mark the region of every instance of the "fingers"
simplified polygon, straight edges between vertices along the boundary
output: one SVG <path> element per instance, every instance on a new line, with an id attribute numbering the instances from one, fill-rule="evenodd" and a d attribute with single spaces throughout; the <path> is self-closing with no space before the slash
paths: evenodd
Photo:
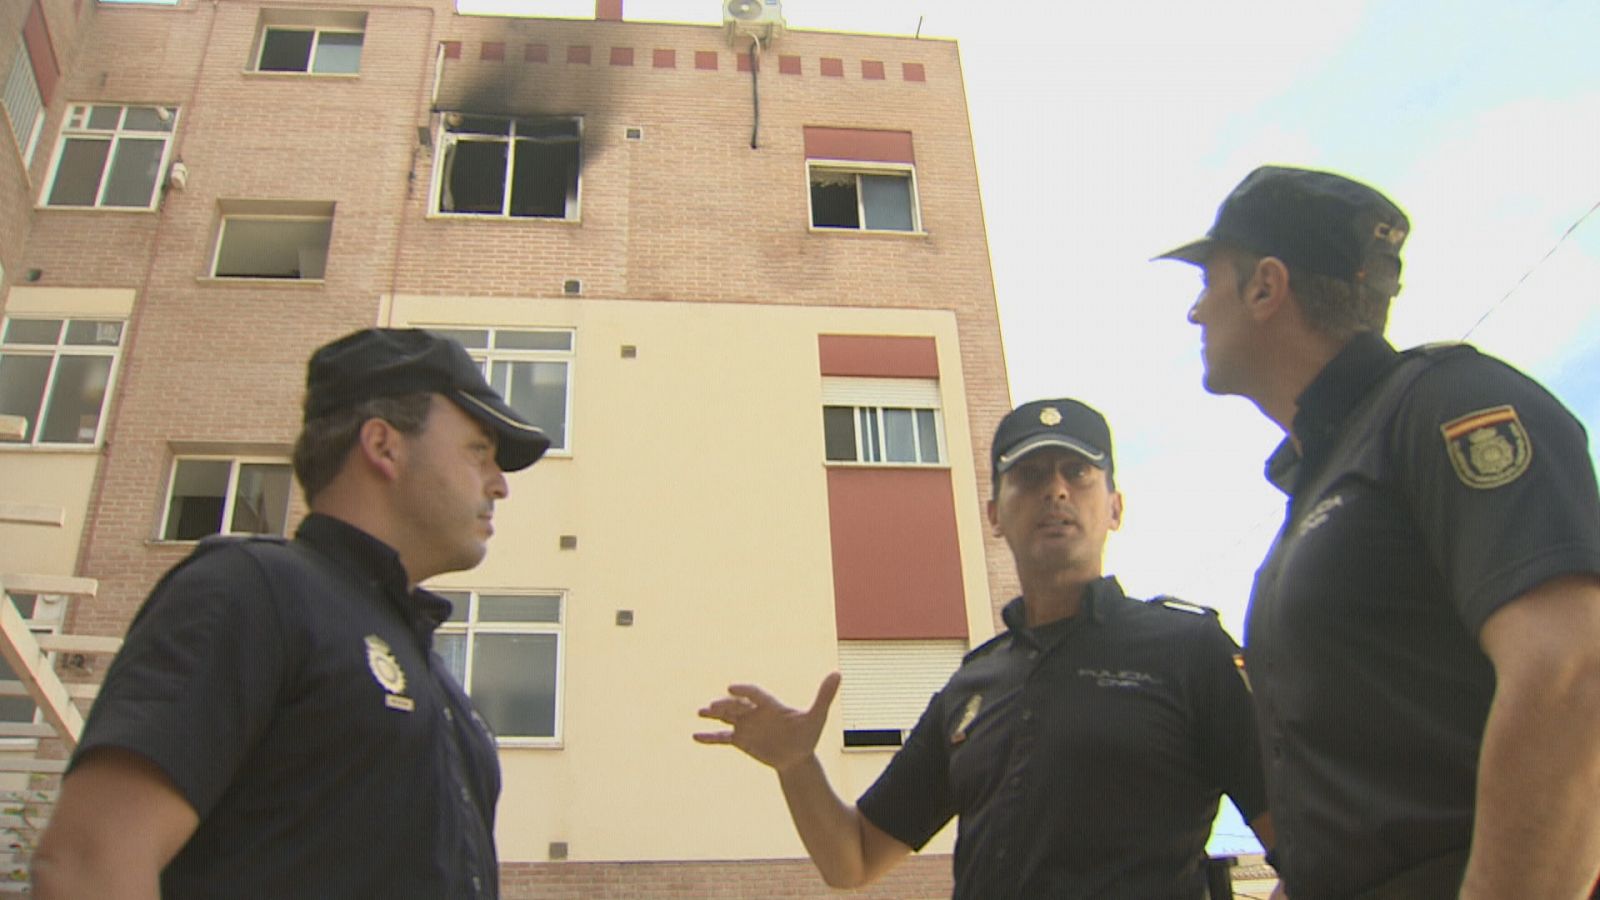
<path id="1" fill-rule="evenodd" d="M 840 673 L 834 671 L 824 678 L 819 686 L 816 696 L 808 714 L 812 716 L 825 716 L 837 694 L 842 679 Z"/>
<path id="2" fill-rule="evenodd" d="M 745 715 L 754 710 L 755 706 L 748 701 L 739 698 L 727 697 L 714 701 L 706 707 L 699 710 L 699 717 L 717 719 L 730 724 L 734 724 Z"/>
<path id="3" fill-rule="evenodd" d="M 749 684 L 734 684 L 729 687 L 728 691 L 730 695 L 743 699 L 754 705 L 781 705 L 776 699 L 757 685 Z"/>
<path id="4" fill-rule="evenodd" d="M 713 745 L 731 745 L 733 742 L 733 733 L 729 731 L 722 731 L 720 732 L 705 732 L 695 733 L 692 735 L 694 740 L 699 743 Z"/>

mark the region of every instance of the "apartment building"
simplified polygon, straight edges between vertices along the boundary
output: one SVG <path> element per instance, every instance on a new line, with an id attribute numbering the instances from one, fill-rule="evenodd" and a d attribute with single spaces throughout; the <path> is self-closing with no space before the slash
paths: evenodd
<path id="1" fill-rule="evenodd" d="M 0 141 L 0 411 L 24 425 L 0 440 L 0 501 L 61 510 L 59 523 L 44 528 L 0 520 L 0 579 L 12 572 L 94 580 L 92 597 L 8 590 L 33 631 L 119 636 L 156 579 L 208 533 L 291 533 L 305 510 L 288 468 L 307 356 L 316 345 L 363 325 L 421 326 L 460 337 L 510 401 L 552 435 L 555 449 L 535 468 L 513 475 L 485 564 L 432 584 L 457 602 L 440 647 L 500 736 L 505 783 L 496 830 L 506 897 L 828 896 L 803 854 L 771 772 L 731 750 L 694 745 L 695 710 L 733 680 L 753 680 L 798 703 L 834 668 L 846 679 L 819 754 L 843 794 L 869 785 L 962 653 L 994 633 L 997 607 L 1015 593 L 1008 554 L 983 523 L 989 432 L 1010 404 L 957 45 L 950 41 L 784 30 L 770 1 L 736 26 L 637 23 L 603 0 L 592 20 L 460 16 L 451 0 L 178 0 L 170 3 L 22 0 L 0 6 L 0 71 L 8 136 Z M 948 896 L 951 829 L 868 897 Z M 59 758 L 57 742 L 28 736 L 32 702 L 0 697 L 0 752 Z M 56 654 L 53 670 L 64 683 L 94 682 L 108 654 Z M 48 764 L 9 775 L 48 797 Z"/>

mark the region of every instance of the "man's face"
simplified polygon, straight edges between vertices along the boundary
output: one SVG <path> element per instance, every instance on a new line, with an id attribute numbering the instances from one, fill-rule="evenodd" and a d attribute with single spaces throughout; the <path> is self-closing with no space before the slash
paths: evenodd
<path id="1" fill-rule="evenodd" d="M 487 552 L 487 541 L 493 532 L 492 521 L 494 500 L 508 496 L 507 482 L 495 459 L 496 440 L 492 432 L 442 396 L 435 395 L 422 432 L 404 437 L 405 459 L 396 484 L 399 514 L 407 520 L 398 524 L 412 536 L 408 564 L 411 577 L 417 581 L 444 572 L 465 570 L 476 566 Z"/>
<path id="2" fill-rule="evenodd" d="M 1081 454 L 1059 447 L 1043 447 L 1024 456 L 1002 475 L 997 496 L 988 503 L 988 516 L 995 533 L 1007 540 L 1019 569 L 1035 571 L 1069 571 L 1094 577 L 1100 576 L 1105 542 L 1109 532 L 1121 526 L 1122 496 L 1110 488 L 1106 471 L 1094 466 Z"/>
<path id="3" fill-rule="evenodd" d="M 1240 283 L 1233 253 L 1222 247 L 1212 253 L 1202 268 L 1203 287 L 1188 313 L 1188 321 L 1201 327 L 1202 356 L 1204 366 L 1203 387 L 1212 394 L 1237 394 L 1243 389 L 1243 371 L 1251 355 L 1246 343 L 1250 327 L 1243 292 L 1245 285 Z"/>

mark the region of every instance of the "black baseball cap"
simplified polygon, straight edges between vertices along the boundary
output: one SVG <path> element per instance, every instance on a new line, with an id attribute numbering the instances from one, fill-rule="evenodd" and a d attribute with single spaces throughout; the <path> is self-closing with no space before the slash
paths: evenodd
<path id="1" fill-rule="evenodd" d="M 373 398 L 425 392 L 441 394 L 493 431 L 497 438 L 496 462 L 503 471 L 518 471 L 535 463 L 551 445 L 547 436 L 508 405 L 486 381 L 481 370 L 458 341 L 419 329 L 368 328 L 347 335 L 314 351 L 308 364 L 304 417 L 307 421 Z"/>
<path id="2" fill-rule="evenodd" d="M 1114 469 L 1111 435 L 1105 418 L 1091 407 L 1073 399 L 1049 399 L 1026 403 L 1009 412 L 998 425 L 991 447 L 993 481 L 998 484 L 1000 476 L 1028 453 L 1046 446 L 1062 447 L 1082 455 L 1092 464 L 1109 472 Z"/>
<path id="3" fill-rule="evenodd" d="M 1261 256 L 1276 257 L 1292 267 L 1349 281 L 1382 278 L 1393 282 L 1393 291 L 1397 291 L 1401 264 L 1399 252 L 1410 227 L 1408 218 L 1392 201 L 1370 186 L 1331 172 L 1276 166 L 1263 166 L 1250 173 L 1221 203 L 1214 224 L 1205 236 L 1154 258 L 1180 260 L 1203 266 L 1217 244 L 1227 244 Z"/>

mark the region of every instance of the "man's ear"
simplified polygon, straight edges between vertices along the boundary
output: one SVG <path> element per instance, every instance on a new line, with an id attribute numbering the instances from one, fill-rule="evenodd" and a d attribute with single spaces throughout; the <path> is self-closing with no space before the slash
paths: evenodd
<path id="1" fill-rule="evenodd" d="M 404 445 L 402 433 L 386 420 L 374 417 L 363 422 L 358 432 L 356 449 L 364 465 L 379 473 L 388 481 L 398 478 L 398 471 L 404 455 Z"/>
<path id="2" fill-rule="evenodd" d="M 1264 321 L 1271 318 L 1282 308 L 1290 293 L 1290 278 L 1286 265 L 1278 258 L 1269 256 L 1260 259 L 1244 290 L 1245 300 L 1252 317 L 1258 321 Z"/>
<path id="3" fill-rule="evenodd" d="M 986 514 L 993 534 L 997 537 L 1002 536 L 999 527 L 996 499 L 989 499 L 986 505 Z"/>
<path id="4" fill-rule="evenodd" d="M 1110 530 L 1115 531 L 1119 529 L 1122 522 L 1124 505 L 1123 494 L 1119 491 L 1113 491 L 1110 498 Z"/>

